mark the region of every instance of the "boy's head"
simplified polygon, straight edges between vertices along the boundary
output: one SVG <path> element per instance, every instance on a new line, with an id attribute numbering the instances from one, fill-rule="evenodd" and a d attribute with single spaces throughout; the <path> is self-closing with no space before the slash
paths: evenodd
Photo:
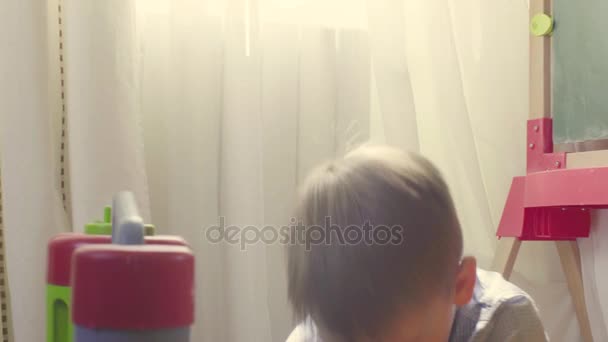
<path id="1" fill-rule="evenodd" d="M 288 247 L 289 297 L 298 319 L 312 318 L 326 339 L 352 341 L 446 341 L 449 335 L 454 305 L 464 305 L 471 299 L 475 281 L 475 259 L 469 258 L 461 259 L 462 249 L 461 231 L 449 190 L 437 169 L 423 157 L 387 147 L 362 147 L 341 160 L 322 165 L 311 174 L 301 189 L 296 216 L 306 229 L 304 240 Z"/>

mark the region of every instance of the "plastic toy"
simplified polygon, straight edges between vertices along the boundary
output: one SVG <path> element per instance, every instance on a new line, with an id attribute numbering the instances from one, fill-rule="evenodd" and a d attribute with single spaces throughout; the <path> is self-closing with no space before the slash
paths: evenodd
<path id="1" fill-rule="evenodd" d="M 89 236 L 82 234 L 61 234 L 50 241 L 48 247 L 47 282 L 47 342 L 72 342 L 73 328 L 70 317 L 71 293 L 70 281 L 71 265 L 71 259 L 72 255 L 77 248 L 86 244 L 107 244 L 111 242 L 109 236 Z"/>
<path id="2" fill-rule="evenodd" d="M 138 214 L 134 198 L 131 193 L 123 192 L 115 196 L 114 201 L 113 232 L 111 245 L 89 245 L 77 249 L 73 257 L 73 319 L 75 326 L 75 342 L 159 342 L 163 341 L 186 342 L 190 341 L 190 326 L 193 322 L 194 312 L 194 256 L 186 246 L 176 246 L 144 245 L 144 224 Z"/>
<path id="3" fill-rule="evenodd" d="M 112 215 L 112 209 L 109 205 L 104 208 L 104 221 L 95 221 L 85 224 L 85 233 L 91 235 L 112 235 L 112 225 L 111 221 Z M 151 236 L 155 235 L 155 226 L 151 224 L 145 224 L 144 227 L 146 236 Z"/>
<path id="4" fill-rule="evenodd" d="M 74 329 L 71 318 L 72 312 L 72 290 L 73 285 L 71 277 L 73 268 L 72 259 L 75 252 L 82 247 L 88 245 L 104 245 L 108 247 L 112 242 L 112 238 L 108 235 L 90 235 L 74 233 L 65 233 L 57 236 L 50 241 L 48 245 L 47 298 L 47 342 L 72 342 L 74 338 Z M 182 238 L 174 236 L 141 236 L 146 245 L 155 245 L 148 247 L 149 253 L 160 250 L 167 250 L 161 245 L 170 246 L 180 246 L 188 252 L 187 244 Z M 106 208 L 104 222 L 96 222 L 97 227 L 108 227 L 104 232 L 112 233 L 111 214 L 111 209 Z M 119 194 L 123 196 L 133 198 L 131 194 Z M 94 234 L 101 234 L 102 230 L 97 230 Z"/>

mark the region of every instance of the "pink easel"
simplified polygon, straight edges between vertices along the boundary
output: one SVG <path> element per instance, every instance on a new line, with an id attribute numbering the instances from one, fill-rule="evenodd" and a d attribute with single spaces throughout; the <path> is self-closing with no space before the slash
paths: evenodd
<path id="1" fill-rule="evenodd" d="M 593 341 L 585 300 L 579 251 L 576 239 L 589 237 L 591 221 L 590 209 L 608 208 L 608 150 L 574 153 L 554 152 L 551 111 L 551 39 L 549 35 L 530 37 L 530 116 L 527 126 L 527 176 L 514 177 L 497 232 L 499 242 L 494 261 L 494 269 L 502 273 L 507 280 L 510 276 L 522 241 L 555 241 L 556 246 L 574 305 L 582 336 L 585 342 Z M 551 14 L 552 0 L 530 0 L 530 19 L 539 14 Z"/>

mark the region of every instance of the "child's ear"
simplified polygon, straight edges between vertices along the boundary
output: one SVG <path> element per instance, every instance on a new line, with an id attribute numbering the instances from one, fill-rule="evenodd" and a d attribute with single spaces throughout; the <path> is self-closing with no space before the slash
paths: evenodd
<path id="1" fill-rule="evenodd" d="M 464 257 L 461 262 L 456 279 L 456 290 L 454 300 L 454 304 L 458 306 L 462 306 L 467 304 L 471 299 L 473 295 L 474 289 L 476 282 L 476 259 L 473 257 Z"/>

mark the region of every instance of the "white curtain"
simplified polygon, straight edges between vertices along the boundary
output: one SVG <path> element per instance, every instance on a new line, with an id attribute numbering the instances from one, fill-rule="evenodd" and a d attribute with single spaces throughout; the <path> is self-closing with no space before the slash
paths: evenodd
<path id="1" fill-rule="evenodd" d="M 338 156 L 364 142 L 386 143 L 424 153 L 442 169 L 453 191 L 464 231 L 466 252 L 477 256 L 482 267 L 490 267 L 496 243 L 495 232 L 512 177 L 525 173 L 525 123 L 528 115 L 527 86 L 528 6 L 526 0 L 426 0 L 205 0 L 51 0 L 8 0 L 0 3 L 1 46 L 11 47 L 0 55 L 0 99 L 2 119 L 2 182 L 15 342 L 44 340 L 44 283 L 46 239 L 60 230 L 81 231 L 86 222 L 98 218 L 114 192 L 127 189 L 136 193 L 143 215 L 163 233 L 183 235 L 197 255 L 197 309 L 193 341 L 283 341 L 293 325 L 286 297 L 283 248 L 278 245 L 251 245 L 244 251 L 238 246 L 212 244 L 205 239 L 205 229 L 225 218 L 227 225 L 282 225 L 288 220 L 297 185 L 315 164 Z M 535 297 L 552 341 L 575 341 L 580 339 L 574 311 L 554 247 L 550 242 L 523 245 L 512 279 Z M 597 341 L 607 339 L 602 309 L 608 309 L 607 297 L 599 295 L 604 282 L 606 233 L 595 227 L 592 238 L 581 242 L 587 298 Z M 63 209 L 59 174 L 62 103 L 66 108 L 70 215 Z"/>
<path id="2" fill-rule="evenodd" d="M 15 341 L 43 341 L 45 337 L 45 297 L 46 243 L 51 236 L 69 229 L 68 218 L 63 208 L 60 181 L 60 125 L 61 109 L 58 83 L 58 45 L 49 44 L 47 23 L 46 18 L 50 11 L 42 1 L 0 1 L 0 44 L 3 48 L 0 57 L 1 175 L 3 192 L 1 208 L 5 234 L 4 238 L 8 274 L 11 299 L 12 327 L 8 327 L 8 336 L 13 335 Z M 49 26 L 58 25 L 55 19 Z"/>

